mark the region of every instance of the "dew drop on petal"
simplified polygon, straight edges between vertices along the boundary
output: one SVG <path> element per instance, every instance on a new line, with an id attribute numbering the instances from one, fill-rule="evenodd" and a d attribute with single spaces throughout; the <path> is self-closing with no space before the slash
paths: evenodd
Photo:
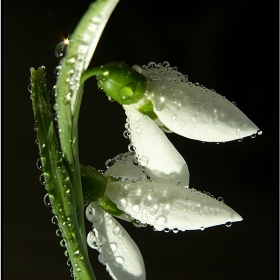
<path id="1" fill-rule="evenodd" d="M 165 216 L 158 216 L 155 221 L 154 226 L 153 224 L 154 228 L 158 231 L 160 231 L 164 230 L 167 220 Z"/>
<path id="2" fill-rule="evenodd" d="M 121 256 L 117 256 L 116 258 L 115 256 L 115 262 L 117 266 L 121 266 L 124 262 L 124 260 Z"/>
<path id="3" fill-rule="evenodd" d="M 113 234 L 118 235 L 120 232 L 121 231 L 119 226 L 116 226 L 113 230 Z"/>
<path id="4" fill-rule="evenodd" d="M 231 227 L 232 223 L 231 221 L 227 221 L 225 224 L 226 227 Z"/>

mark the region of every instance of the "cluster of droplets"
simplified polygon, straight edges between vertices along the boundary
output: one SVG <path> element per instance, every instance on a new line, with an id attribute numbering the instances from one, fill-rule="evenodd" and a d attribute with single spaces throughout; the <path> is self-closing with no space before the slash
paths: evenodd
<path id="1" fill-rule="evenodd" d="M 93 223 L 93 227 L 91 231 L 87 234 L 87 242 L 90 247 L 96 250 L 100 253 L 98 259 L 102 264 L 106 266 L 107 271 L 110 273 L 112 266 L 120 267 L 124 270 L 127 269 L 125 261 L 126 261 L 125 256 L 124 257 L 126 251 L 125 244 L 123 244 L 122 239 L 123 235 L 127 234 L 118 223 L 115 219 L 113 219 L 110 215 L 99 208 L 98 204 L 89 204 L 86 210 L 86 216 L 89 221 Z M 111 234 L 109 239 L 108 234 Z"/>
<path id="2" fill-rule="evenodd" d="M 120 154 L 113 158 L 107 160 L 105 163 L 106 170 L 104 174 L 106 176 L 111 176 L 116 178 L 121 181 L 130 181 L 136 183 L 134 182 L 141 181 L 150 181 L 150 177 L 145 173 L 145 169 L 140 165 L 137 158 L 135 154 L 135 152 L 128 152 L 126 153 Z"/>
<path id="3" fill-rule="evenodd" d="M 166 62 L 157 64 L 152 62 L 145 66 L 145 65 L 141 68 L 134 66 L 135 70 L 142 73 L 147 78 L 146 95 L 152 100 L 156 114 L 164 110 L 166 114 L 170 115 L 171 119 L 171 123 L 180 124 L 181 128 L 180 131 L 188 130 L 192 135 L 192 131 L 197 129 L 199 123 L 217 126 L 222 124 L 223 122 L 227 122 L 232 109 L 228 111 L 229 102 L 236 106 L 238 104 L 234 101 L 230 102 L 225 97 L 217 93 L 213 89 L 209 89 L 198 83 L 193 83 L 188 81 L 187 76 L 183 76 L 182 73 L 178 72 L 176 67 L 170 67 L 169 63 Z M 231 122 L 232 131 L 235 131 L 237 141 L 242 143 L 243 137 L 247 130 L 246 120 Z M 181 120 L 180 113 L 181 110 L 185 110 L 185 118 Z M 259 135 L 263 132 L 258 131 L 257 135 Z M 255 138 L 256 134 L 254 134 L 250 137 Z M 205 114 L 202 112 L 209 112 L 209 114 Z M 214 99 L 219 99 L 215 101 Z"/>
<path id="4" fill-rule="evenodd" d="M 70 232 L 71 232 L 68 237 L 67 240 L 72 243 L 75 242 L 75 234 L 73 233 L 73 225 L 70 217 L 66 217 L 63 213 L 62 205 L 58 204 L 58 212 L 57 214 L 53 208 L 52 211 L 53 216 L 51 219 L 51 223 L 58 226 L 59 225 L 58 220 L 58 214 L 62 222 L 61 223 L 62 227 L 67 227 Z M 67 266 L 70 266 L 70 271 L 71 277 L 74 277 L 74 270 L 77 272 L 81 272 L 82 270 L 77 263 L 72 266 L 67 249 L 64 254 L 67 258 Z M 63 185 L 65 189 L 64 196 L 64 201 L 70 204 L 70 190 L 67 186 L 67 182 L 69 181 L 69 177 L 65 177 Z M 59 227 L 55 232 L 56 236 L 63 239 L 60 240 L 60 247 L 67 247 L 67 243 L 66 239 L 62 235 L 62 229 Z M 48 183 L 50 178 L 48 173 L 44 172 L 39 176 L 39 180 L 42 185 L 46 187 Z M 47 207 L 52 207 L 51 200 L 51 195 L 48 193 L 46 193 L 43 199 L 44 203 Z M 36 161 L 36 165 L 39 170 L 42 171 L 45 163 L 45 158 L 41 157 Z M 76 249 L 75 254 L 75 259 L 79 257 L 81 262 L 83 257 L 78 255 L 80 254 Z M 50 186 L 47 187 L 50 188 Z"/>
<path id="5" fill-rule="evenodd" d="M 145 169 L 148 165 L 149 161 L 148 157 L 144 156 L 140 157 L 137 152 L 136 146 L 133 143 L 131 135 L 132 133 L 129 123 L 129 119 L 127 117 L 125 125 L 125 131 L 123 132 L 123 136 L 130 141 L 130 144 L 128 146 L 128 151 L 134 153 L 134 156 L 133 163 L 142 167 L 143 168 L 143 172 L 145 172 Z M 145 129 L 145 126 L 142 126 L 142 124 L 140 121 L 138 128 L 137 126 L 136 131 L 139 135 L 140 134 L 142 133 L 142 129 Z M 138 121 L 137 118 L 136 121 Z"/>
<path id="6" fill-rule="evenodd" d="M 177 67 L 171 67 L 169 63 L 170 62 L 164 61 L 166 62 L 156 64 L 155 62 L 150 62 L 147 66 L 143 64 L 142 68 L 138 66 L 133 66 L 134 69 L 138 72 L 142 74 L 147 78 L 151 80 L 156 80 L 167 79 L 171 82 L 176 83 L 184 82 L 185 84 L 188 80 L 188 76 L 181 73 L 177 71 Z"/>
<path id="7" fill-rule="evenodd" d="M 160 185 L 149 182 L 142 182 L 141 187 L 140 187 L 132 182 L 128 182 L 125 184 L 116 184 L 112 186 L 109 185 L 105 193 L 112 201 L 114 201 L 119 209 L 127 213 L 141 224 L 146 225 L 148 224 L 152 226 L 155 231 L 174 232 L 183 231 L 191 229 L 199 229 L 203 230 L 207 225 L 203 225 L 205 217 L 217 216 L 223 209 L 227 208 L 222 197 L 214 198 L 209 192 L 201 192 L 194 189 L 184 188 L 172 188 L 168 185 Z M 197 221 L 190 220 L 190 215 L 197 215 Z M 230 219 L 225 224 L 228 228 L 231 224 Z"/>

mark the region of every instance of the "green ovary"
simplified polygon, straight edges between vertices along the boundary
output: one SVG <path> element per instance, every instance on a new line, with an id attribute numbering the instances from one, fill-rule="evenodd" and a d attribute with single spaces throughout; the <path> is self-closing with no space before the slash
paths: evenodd
<path id="1" fill-rule="evenodd" d="M 102 67 L 103 73 L 98 75 L 98 87 L 102 89 L 106 94 L 119 103 L 127 105 L 133 104 L 137 102 L 142 99 L 146 90 L 146 78 L 142 75 L 131 68 L 123 62 L 111 62 L 106 64 Z"/>

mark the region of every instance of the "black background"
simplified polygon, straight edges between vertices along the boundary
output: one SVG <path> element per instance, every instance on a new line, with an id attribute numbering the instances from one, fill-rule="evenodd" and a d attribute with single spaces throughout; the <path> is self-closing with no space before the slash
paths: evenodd
<path id="1" fill-rule="evenodd" d="M 216 197 L 222 196 L 227 204 L 235 210 L 244 218 L 243 222 L 233 224 L 231 228 L 221 226 L 199 231 L 173 233 L 153 232 L 151 227 L 139 229 L 128 223 L 123 224 L 140 248 L 146 264 L 147 279 L 277 279 L 278 268 L 278 10 L 277 1 L 156 1 L 137 1 L 121 0 L 108 22 L 92 60 L 91 66 L 97 66 L 115 60 L 123 60 L 129 65 L 168 61 L 189 77 L 190 81 L 200 83 L 237 102 L 237 106 L 263 131 L 263 135 L 253 139 L 248 137 L 241 143 L 235 141 L 223 144 L 197 142 L 172 134 L 170 139 L 188 163 L 191 175 L 190 186 L 202 191 L 208 191 Z M 49 90 L 55 84 L 54 69 L 59 62 L 54 55 L 54 47 L 59 41 L 60 32 L 65 36 L 71 33 L 91 2 L 85 1 L 6 1 L 3 5 L 3 151 L 3 237 L 4 279 L 69 279 L 70 275 L 59 239 L 55 234 L 56 227 L 51 222 L 51 212 L 42 201 L 46 192 L 38 180 L 40 172 L 35 165 L 38 155 L 38 148 L 35 143 L 35 135 L 32 108 L 27 87 L 29 83 L 29 68 L 44 65 L 47 69 Z M 115 103 L 109 103 L 104 95 L 97 90 L 95 78 L 86 83 L 79 124 L 80 161 L 103 170 L 105 160 L 127 150 L 128 140 L 123 137 L 125 117 L 122 107 Z M 97 259 L 97 252 L 90 249 L 90 257 L 97 279 L 111 279 Z"/>

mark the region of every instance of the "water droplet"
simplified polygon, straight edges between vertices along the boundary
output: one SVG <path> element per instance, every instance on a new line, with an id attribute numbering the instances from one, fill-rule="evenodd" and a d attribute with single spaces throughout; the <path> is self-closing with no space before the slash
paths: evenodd
<path id="1" fill-rule="evenodd" d="M 67 44 L 65 44 L 65 41 L 63 41 L 61 42 L 56 45 L 54 53 L 55 53 L 55 57 L 60 58 L 64 56 Z"/>
<path id="2" fill-rule="evenodd" d="M 66 247 L 67 243 L 65 239 L 62 239 L 60 242 L 60 246 L 62 247 Z"/>
<path id="3" fill-rule="evenodd" d="M 95 210 L 95 208 L 88 206 L 86 210 L 86 216 L 87 218 L 90 222 L 95 223 L 99 222 L 101 220 L 101 216 L 99 212 Z"/>
<path id="4" fill-rule="evenodd" d="M 110 102 L 114 102 L 114 99 L 109 96 L 108 97 L 108 101 Z M 103 90 L 102 87 L 101 89 Z"/>
<path id="5" fill-rule="evenodd" d="M 231 227 L 232 223 L 231 221 L 227 221 L 225 224 L 226 227 Z"/>
<path id="6" fill-rule="evenodd" d="M 50 199 L 49 198 L 49 194 L 47 193 L 44 197 L 43 201 L 44 199 L 44 204 L 49 207 L 51 207 Z"/>
<path id="7" fill-rule="evenodd" d="M 68 259 L 66 264 L 68 265 L 66 266 L 71 266 L 71 261 L 72 260 Z"/>
<path id="8" fill-rule="evenodd" d="M 201 231 L 205 231 L 203 230 L 205 229 L 202 225 L 200 229 Z"/>
<path id="9" fill-rule="evenodd" d="M 121 266 L 124 262 L 124 259 L 122 257 L 118 256 L 115 258 L 115 262 L 117 266 Z"/>
<path id="10" fill-rule="evenodd" d="M 37 144 L 37 146 L 39 142 L 37 138 L 35 140 L 35 144 Z"/>
<path id="11" fill-rule="evenodd" d="M 262 135 L 263 132 L 260 130 L 258 130 L 257 134 L 260 135 Z"/>
<path id="12" fill-rule="evenodd" d="M 51 219 L 52 224 L 57 225 L 58 225 L 58 220 L 57 216 L 53 216 Z"/>
<path id="13" fill-rule="evenodd" d="M 121 190 L 119 194 L 121 196 L 119 197 L 123 197 L 122 198 L 127 196 L 128 195 L 128 191 L 126 190 Z"/>
<path id="14" fill-rule="evenodd" d="M 157 213 L 158 209 L 158 205 L 156 204 L 154 204 L 149 211 L 149 212 L 151 215 L 155 215 Z"/>
<path id="15" fill-rule="evenodd" d="M 130 202 L 134 205 L 139 205 L 140 204 L 142 199 L 141 196 L 137 195 L 134 195 L 129 198 Z"/>
<path id="16" fill-rule="evenodd" d="M 167 221 L 165 216 L 158 216 L 155 221 L 154 228 L 158 231 L 162 231 L 165 227 L 166 221 Z"/>
<path id="17" fill-rule="evenodd" d="M 170 232 L 170 229 L 166 228 L 164 230 L 165 234 L 166 233 Z"/>
<path id="18" fill-rule="evenodd" d="M 162 210 L 163 215 L 164 214 L 168 214 L 169 213 L 171 209 L 171 206 L 168 202 L 167 205 L 166 203 Z"/>
<path id="19" fill-rule="evenodd" d="M 53 109 L 56 111 L 57 111 L 59 106 L 58 107 L 58 103 L 56 103 L 53 105 Z"/>
<path id="20" fill-rule="evenodd" d="M 173 231 L 173 233 L 178 233 L 179 232 L 178 228 L 174 228 Z"/>
<path id="21" fill-rule="evenodd" d="M 64 96 L 63 102 L 65 105 L 69 104 L 69 103 L 71 100 L 72 95 L 70 91 L 65 97 Z"/>
<path id="22" fill-rule="evenodd" d="M 243 141 L 243 138 L 241 138 L 236 141 L 241 142 Z"/>
<path id="23" fill-rule="evenodd" d="M 105 166 L 107 169 L 113 165 L 114 163 L 112 159 L 108 159 L 105 163 Z"/>
<path id="24" fill-rule="evenodd" d="M 141 166 L 145 167 L 148 166 L 149 160 L 146 156 L 143 156 L 140 160 Z"/>
<path id="25" fill-rule="evenodd" d="M 59 229 L 57 229 L 55 233 L 57 235 L 55 236 L 62 237 L 62 231 Z"/>
<path id="26" fill-rule="evenodd" d="M 224 202 L 224 201 L 223 197 L 218 197 L 217 201 L 218 200 L 220 202 Z"/>
<path id="27" fill-rule="evenodd" d="M 65 249 L 64 255 L 67 257 L 69 257 L 68 251 L 66 250 Z"/>
<path id="28" fill-rule="evenodd" d="M 39 177 L 39 181 L 42 185 L 46 186 L 44 185 L 49 181 L 49 177 L 48 173 L 42 173 Z"/>
<path id="29" fill-rule="evenodd" d="M 29 84 L 28 86 L 28 90 L 31 94 L 32 92 L 32 84 Z"/>
<path id="30" fill-rule="evenodd" d="M 251 137 L 252 138 L 256 138 L 256 134 L 252 134 Z"/>
<path id="31" fill-rule="evenodd" d="M 43 167 L 42 162 L 40 157 L 36 162 L 36 166 L 39 170 L 43 170 Z M 41 182 L 41 181 L 39 178 L 40 182 Z M 43 175 L 42 173 L 41 175 Z"/>
<path id="32" fill-rule="evenodd" d="M 120 231 L 120 227 L 116 226 L 113 230 L 113 234 L 118 235 L 119 235 L 121 230 Z"/>
<path id="33" fill-rule="evenodd" d="M 131 144 L 128 145 L 128 149 L 130 152 L 134 152 L 135 151 L 135 147 Z"/>
<path id="34" fill-rule="evenodd" d="M 123 133 L 124 138 L 129 139 L 130 134 L 128 130 L 125 130 Z"/>
<path id="35" fill-rule="evenodd" d="M 109 244 L 106 248 L 106 253 L 109 255 L 114 255 L 115 251 L 116 253 L 117 248 L 117 244 L 113 242 Z"/>
<path id="36" fill-rule="evenodd" d="M 82 272 L 82 270 L 79 266 L 76 270 L 76 272 Z"/>
<path id="37" fill-rule="evenodd" d="M 103 244 L 100 240 L 99 241 L 95 234 L 95 232 L 97 231 L 93 230 L 89 232 L 87 236 L 87 242 L 90 247 L 94 249 L 99 250 L 99 249 Z"/>
<path id="38" fill-rule="evenodd" d="M 133 159 L 133 164 L 137 166 L 138 166 L 138 160 L 135 156 Z"/>
<path id="39" fill-rule="evenodd" d="M 57 78 L 60 74 L 60 71 L 62 67 L 60 65 L 56 67 L 54 71 L 54 74 Z"/>

